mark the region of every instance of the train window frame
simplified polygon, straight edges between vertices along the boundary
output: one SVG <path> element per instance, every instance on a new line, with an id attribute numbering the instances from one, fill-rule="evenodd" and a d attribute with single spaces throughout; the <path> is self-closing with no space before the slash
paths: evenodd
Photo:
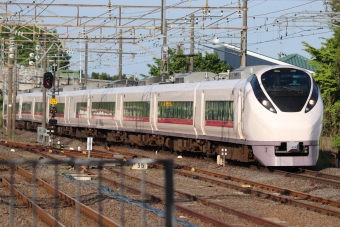
<path id="1" fill-rule="evenodd" d="M 308 101 L 308 97 L 312 88 L 313 84 L 310 74 L 304 70 L 292 68 L 277 68 L 266 71 L 262 75 L 258 82 L 261 82 L 263 90 L 271 100 L 270 105 L 275 105 L 280 111 L 293 113 L 294 112 L 301 112 Z M 273 107 L 269 108 L 267 104 L 266 109 L 276 109 Z"/>
<path id="2" fill-rule="evenodd" d="M 234 115 L 233 102 L 235 101 L 225 100 L 206 100 L 205 103 L 205 120 L 223 121 L 225 122 L 234 121 Z"/>
<path id="3" fill-rule="evenodd" d="M 16 115 L 20 114 L 19 113 L 19 111 L 20 103 L 18 102 L 16 102 L 15 107 Z"/>
<path id="4" fill-rule="evenodd" d="M 32 114 L 32 102 L 22 102 L 22 108 L 21 112 L 25 112 L 23 111 L 27 112 L 26 111 L 30 113 L 23 113 L 26 114 Z"/>
<path id="5" fill-rule="evenodd" d="M 138 102 L 132 101 L 125 101 L 123 104 L 123 117 L 150 117 L 150 102 L 148 101 L 142 101 Z"/>
<path id="6" fill-rule="evenodd" d="M 8 109 L 7 108 L 7 104 L 4 104 L 3 107 L 3 113 L 6 113 L 7 114 Z"/>
<path id="7" fill-rule="evenodd" d="M 115 116 L 116 102 L 92 102 L 91 105 L 91 115 L 100 116 Z M 100 113 L 100 109 L 103 109 L 103 114 L 98 114 Z"/>
<path id="8" fill-rule="evenodd" d="M 65 103 L 57 103 L 55 106 L 57 110 L 57 114 L 65 114 Z"/>
<path id="9" fill-rule="evenodd" d="M 42 107 L 42 102 L 35 102 L 34 109 L 34 113 L 38 112 L 42 112 L 43 106 Z"/>
<path id="10" fill-rule="evenodd" d="M 193 101 L 158 101 L 158 118 L 163 118 L 182 119 L 193 119 Z"/>
<path id="11" fill-rule="evenodd" d="M 78 115 L 80 114 L 83 115 L 87 115 L 89 110 L 88 110 L 87 106 L 87 102 L 77 102 L 76 105 L 76 112 L 75 110 L 77 116 Z M 86 107 L 86 111 L 83 113 L 79 113 L 80 109 L 79 107 L 81 107 L 84 106 Z"/>

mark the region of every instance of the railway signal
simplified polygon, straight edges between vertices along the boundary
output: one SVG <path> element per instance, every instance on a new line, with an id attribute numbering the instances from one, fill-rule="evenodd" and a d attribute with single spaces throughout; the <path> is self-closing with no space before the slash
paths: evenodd
<path id="1" fill-rule="evenodd" d="M 48 89 L 52 88 L 53 84 L 53 81 L 54 77 L 52 73 L 50 72 L 46 72 L 43 77 L 43 86 Z"/>
<path id="2" fill-rule="evenodd" d="M 50 108 L 50 112 L 52 116 L 52 118 L 54 118 L 57 112 L 57 108 L 53 106 L 53 107 Z"/>

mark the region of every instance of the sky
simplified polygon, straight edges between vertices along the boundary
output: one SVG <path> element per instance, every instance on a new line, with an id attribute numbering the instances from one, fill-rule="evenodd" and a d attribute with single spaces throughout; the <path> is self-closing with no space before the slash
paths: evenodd
<path id="1" fill-rule="evenodd" d="M 323 0 L 248 0 L 248 16 L 247 49 L 260 54 L 277 59 L 281 56 L 297 53 L 310 59 L 309 54 L 304 51 L 303 41 L 317 48 L 321 47 L 324 38 L 328 38 L 332 36 Z M 189 54 L 190 23 L 188 19 L 192 13 L 195 19 L 195 53 L 202 52 L 213 53 L 213 40 L 218 38 L 219 44 L 224 43 L 238 46 L 240 42 L 240 29 L 242 25 L 242 17 L 237 8 L 243 4 L 243 0 L 165 0 L 167 6 L 180 6 L 184 9 L 168 9 L 166 13 L 167 22 L 169 27 L 167 34 L 167 45 L 171 48 L 176 48 L 180 43 L 185 53 Z M 121 24 L 126 26 L 123 30 L 123 38 L 127 41 L 123 45 L 123 74 L 131 75 L 148 74 L 149 70 L 146 64 L 154 64 L 154 57 L 160 57 L 162 44 L 159 31 L 154 27 L 160 25 L 160 10 L 155 10 L 151 8 L 123 8 L 122 17 Z M 118 48 L 118 42 L 114 42 L 120 29 L 113 28 L 92 30 L 85 24 L 99 24 L 114 25 L 119 22 L 114 18 L 119 16 L 119 9 L 112 9 L 80 8 L 79 16 L 101 17 L 87 22 L 82 21 L 86 26 L 75 28 L 57 28 L 58 35 L 72 37 L 80 37 L 80 33 L 84 30 L 91 38 L 97 38 L 101 34 L 111 43 L 89 43 L 89 61 L 88 68 L 89 76 L 93 72 L 105 72 L 112 76 L 118 74 L 118 57 L 116 53 Z M 71 42 L 65 42 L 64 51 L 68 51 L 72 56 L 71 69 L 75 70 L 84 69 L 84 61 L 85 57 L 84 50 L 85 45 L 83 39 L 75 40 Z M 37 9 L 38 15 L 58 15 L 63 20 L 59 23 L 66 23 L 66 16 L 77 15 L 76 7 L 49 7 Z M 37 0 L 36 3 L 55 4 L 94 4 L 107 5 L 109 0 L 81 0 L 50 0 Z M 162 0 L 150 0 L 136 1 L 128 0 L 124 2 L 124 6 L 161 6 Z M 150 22 L 142 21 L 136 21 L 132 22 L 131 18 L 152 18 L 156 19 Z M 122 4 L 123 1 L 111 0 L 112 5 Z M 204 7 L 211 12 L 206 11 L 206 20 L 202 20 Z M 30 3 L 33 1 L 15 0 L 16 3 Z M 133 34 L 130 26 L 142 26 L 141 30 L 136 27 Z M 138 44 L 128 43 L 134 37 Z M 232 8 L 224 9 L 222 14 L 220 7 L 234 7 Z M 0 9 L 0 13 L 4 13 L 4 5 Z M 26 9 L 22 13 L 33 14 Z M 17 7 L 12 6 L 12 11 L 16 11 Z M 57 19 L 53 19 L 53 23 L 58 23 Z M 44 19 L 46 24 L 50 19 Z M 203 7 L 194 9 L 191 7 Z M 209 7 L 219 7 L 213 9 Z"/>

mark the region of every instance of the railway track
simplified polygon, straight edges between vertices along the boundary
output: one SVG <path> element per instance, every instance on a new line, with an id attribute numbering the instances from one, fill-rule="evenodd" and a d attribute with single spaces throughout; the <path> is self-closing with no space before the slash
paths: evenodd
<path id="1" fill-rule="evenodd" d="M 258 197 L 269 199 L 283 203 L 306 208 L 306 209 L 331 216 L 340 217 L 340 211 L 333 208 L 340 208 L 340 202 L 338 201 L 310 195 L 310 194 L 269 185 L 221 174 L 211 172 L 190 166 L 180 165 L 174 170 L 175 174 L 190 178 L 212 183 L 221 186 L 234 189 L 246 194 L 254 195 Z M 337 186 L 338 182 L 334 181 L 340 178 L 333 175 L 320 173 L 308 170 L 300 169 L 298 173 L 292 173 L 279 170 L 265 170 L 267 171 L 277 173 L 289 177 L 293 177 L 307 179 L 329 185 Z M 120 154 L 124 156 L 123 160 L 128 160 L 134 157 L 144 158 L 148 158 L 147 156 L 137 155 L 134 153 L 113 149 L 106 151 L 99 151 L 93 150 L 91 156 L 99 158 L 113 158 L 115 154 Z M 52 149 L 43 148 L 41 154 L 54 153 L 61 153 L 69 157 L 87 157 L 87 152 L 69 151 L 63 151 Z M 176 191 L 176 193 L 181 194 L 182 197 L 189 198 L 194 201 L 200 201 L 200 203 L 207 204 L 218 207 L 222 210 L 226 209 L 196 196 L 188 194 L 182 194 Z M 162 202 L 162 198 L 149 194 L 150 198 L 156 198 L 157 201 Z M 182 210 L 183 212 L 195 216 L 194 212 Z M 10 144 L 13 146 L 25 147 L 25 145 L 19 144 Z M 119 185 L 119 182 L 110 182 L 115 185 Z M 131 189 L 135 193 L 142 193 L 139 191 L 135 191 Z M 239 182 L 247 186 L 240 186 Z M 155 165 L 156 168 L 161 168 L 163 167 Z M 134 178 L 131 176 L 125 175 L 125 177 Z M 147 182 L 147 184 L 153 185 L 152 182 Z M 315 202 L 320 203 L 320 205 L 315 205 Z M 201 217 L 203 221 L 207 217 Z M 122 186 L 129 188 L 126 184 Z M 177 209 L 181 209 L 181 207 L 177 207 Z M 231 211 L 227 207 L 226 210 Z M 209 220 L 206 222 L 210 222 L 213 220 Z M 336 184 L 330 184 L 334 182 Z M 327 178 L 322 178 L 324 176 Z M 330 206 L 334 209 L 328 207 Z"/>
<path id="2" fill-rule="evenodd" d="M 262 218 L 255 215 L 249 214 L 215 202 L 206 199 L 200 198 L 192 194 L 179 191 L 174 192 L 180 196 L 203 205 L 217 210 L 222 211 L 227 214 L 231 214 L 240 218 L 242 223 L 246 222 L 250 222 L 262 226 L 282 226 L 281 224 L 268 220 Z M 200 219 L 208 224 L 214 224 L 214 226 L 233 226 L 223 221 L 219 220 L 210 216 L 208 216 L 201 212 L 198 212 L 185 206 L 175 203 L 176 210 L 191 216 Z M 38 147 L 34 147 L 28 146 L 29 151 L 36 151 L 39 155 L 43 155 L 46 157 L 53 158 L 50 153 L 54 153 L 61 154 L 65 155 L 71 158 L 80 157 L 86 157 L 86 153 L 74 151 L 63 151 Z M 119 187 L 123 187 L 136 194 L 141 194 L 141 191 L 129 186 L 113 180 L 107 177 L 101 176 L 101 180 L 107 181 L 110 185 L 115 185 Z M 158 196 L 153 194 L 147 194 L 148 200 L 155 202 L 159 202 L 165 205 L 165 200 L 162 196 Z M 103 158 L 108 157 L 113 157 L 113 154 L 110 152 L 105 152 L 101 151 L 97 153 L 97 151 L 92 151 L 95 157 L 99 157 Z M 7 143 L 6 146 L 9 146 L 22 149 L 27 147 L 26 145 L 15 143 Z M 148 181 L 145 184 L 149 184 L 164 190 L 164 186 L 158 185 Z M 119 171 L 113 170 L 108 170 L 112 173 L 114 173 L 121 177 L 122 173 Z M 134 178 L 126 174 L 124 174 L 125 177 L 140 181 L 141 179 Z M 90 174 L 94 174 L 96 173 L 87 170 L 86 173 Z M 130 157 L 133 158 L 134 154 Z"/>
<path id="3" fill-rule="evenodd" d="M 89 224 L 96 225 L 97 223 L 101 223 L 106 226 L 120 226 L 120 225 L 78 201 L 49 184 L 42 179 L 31 173 L 16 165 L 10 165 L 9 170 L 13 170 L 8 177 L 1 176 L 1 182 L 5 188 L 7 188 L 17 197 L 25 203 L 28 207 L 32 207 L 34 213 L 38 215 L 40 219 L 50 226 L 66 226 L 75 225 L 75 220 L 71 218 L 66 220 L 62 215 L 58 215 L 59 207 L 63 207 L 64 211 L 66 208 L 68 213 L 78 213 L 77 209 L 84 215 L 77 221 Z M 27 184 L 22 184 L 25 180 L 26 179 L 28 184 L 33 184 L 33 193 L 31 187 L 27 187 Z M 11 163 L 2 157 L 0 157 L 0 161 Z M 34 216 L 32 223 L 36 227 L 36 221 Z M 18 174 L 22 177 L 15 177 L 14 174 Z"/>
<path id="4" fill-rule="evenodd" d="M 278 174 L 287 177 L 292 177 L 300 179 L 308 180 L 314 182 L 329 185 L 338 188 L 340 188 L 340 176 L 322 173 L 321 172 L 300 168 L 298 170 L 286 171 L 281 170 L 272 168 L 265 168 L 263 167 L 258 170 L 263 171 L 270 172 Z M 258 167 L 251 166 L 251 168 L 256 169 L 258 169 Z"/>
<path id="5" fill-rule="evenodd" d="M 266 184 L 259 183 L 252 181 L 223 174 L 220 174 L 197 168 L 191 166 L 181 165 L 174 171 L 177 174 L 188 177 L 198 179 L 227 187 L 233 188 L 242 192 L 252 194 L 283 203 L 290 204 L 308 209 L 320 213 L 333 216 L 340 217 L 340 210 L 334 210 L 330 208 L 327 208 L 313 204 L 307 204 L 295 199 L 298 198 L 307 201 L 316 202 L 322 205 L 328 205 L 336 208 L 340 208 L 340 202 L 336 200 L 332 200 L 297 191 L 291 190 L 286 188 L 282 188 Z M 294 177 L 300 179 L 308 180 L 335 187 L 339 187 L 340 182 L 334 181 L 336 179 L 340 181 L 340 177 L 334 175 L 319 173 L 319 172 L 303 169 L 299 169 L 299 173 L 295 173 L 279 170 L 262 168 L 264 169 L 260 169 L 269 172 L 277 173 L 286 177 Z M 126 155 L 131 156 L 136 154 L 115 149 L 111 149 L 112 151 Z M 243 183 L 246 187 L 233 184 L 228 182 Z M 203 177 L 204 174 L 214 178 Z M 261 189 L 257 191 L 254 187 Z M 148 156 L 138 156 L 145 158 Z M 193 174 L 195 173 L 198 173 L 202 175 Z M 269 193 L 262 190 L 270 191 Z M 278 193 L 280 194 L 273 194 L 273 192 Z M 213 179 L 217 178 L 221 180 Z"/>

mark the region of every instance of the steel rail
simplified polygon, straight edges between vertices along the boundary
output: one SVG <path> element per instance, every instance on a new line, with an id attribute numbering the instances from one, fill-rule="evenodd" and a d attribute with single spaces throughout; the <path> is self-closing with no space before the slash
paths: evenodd
<path id="1" fill-rule="evenodd" d="M 232 225 L 226 223 L 220 222 L 220 221 L 207 216 L 202 214 L 200 214 L 188 208 L 178 205 L 174 204 L 177 209 L 182 211 L 182 212 L 195 217 L 199 218 L 207 223 L 211 223 L 215 226 L 232 227 Z M 108 182 L 114 185 L 122 186 L 132 192 L 136 194 L 141 194 L 141 191 L 115 181 L 104 177 L 100 177 L 102 178 L 100 179 Z M 146 193 L 146 196 L 148 196 L 152 202 L 161 202 L 162 204 L 166 204 L 164 200 L 156 196 Z M 65 154 L 69 157 L 78 157 L 76 154 L 76 156 L 71 152 L 67 152 L 63 154 Z M 84 172 L 91 174 L 92 174 L 92 172 L 87 170 Z"/>
<path id="2" fill-rule="evenodd" d="M 304 207 L 308 209 L 319 213 L 323 213 L 328 215 L 332 215 L 340 217 L 340 212 L 317 206 L 308 204 L 298 201 L 284 197 L 275 195 L 249 188 L 246 189 L 240 186 L 234 185 L 226 182 L 200 176 L 179 170 L 175 170 L 174 172 L 181 175 L 197 179 L 201 179 L 218 185 L 222 185 L 241 191 L 245 193 L 254 194 L 257 196 L 262 196 L 268 199 L 272 199 L 283 203 L 292 204 L 302 207 Z M 239 178 L 211 172 L 202 169 L 185 166 L 181 166 L 179 167 L 185 169 L 183 170 L 193 171 L 226 180 L 232 180 L 230 181 L 240 182 L 254 186 L 264 189 L 278 192 L 283 195 L 287 195 L 294 196 L 300 198 L 331 205 L 332 206 L 340 208 L 340 202 L 319 197 L 310 195 L 305 193 L 295 191 L 274 186 L 267 185 Z M 138 155 L 128 152 L 115 149 L 109 149 L 109 150 L 126 155 L 134 155 L 138 157 L 148 157 L 143 155 Z M 161 166 L 156 165 L 157 168 L 161 168 Z"/>
<path id="3" fill-rule="evenodd" d="M 205 215 L 197 212 L 186 207 L 176 204 L 174 204 L 175 208 L 193 217 L 194 217 L 198 218 L 207 223 L 212 224 L 215 226 L 232 226 L 231 224 L 225 223 L 218 220 Z M 103 176 L 102 175 L 101 180 L 105 181 L 113 185 L 123 187 L 129 191 L 136 194 L 141 194 L 143 193 L 139 190 L 129 186 Z M 152 202 L 159 202 L 163 204 L 165 204 L 165 200 L 155 195 L 149 193 L 145 193 L 145 194 L 151 201 Z M 94 174 L 90 171 L 86 170 L 85 172 L 89 174 Z M 232 210 L 234 209 L 230 208 L 230 212 L 234 211 Z M 280 225 L 270 225 L 273 226 L 282 226 Z"/>
<path id="4" fill-rule="evenodd" d="M 51 193 L 55 195 L 58 195 L 59 198 L 65 201 L 75 207 L 78 205 L 81 212 L 98 221 L 100 220 L 103 225 L 111 227 L 119 227 L 120 225 L 109 219 L 91 208 L 76 200 L 62 192 L 56 189 L 52 186 L 43 180 L 39 178 L 35 177 L 36 180 L 38 185 L 42 186 Z M 27 178 L 31 180 L 35 179 L 34 178 L 33 175 L 25 170 L 18 166 L 13 167 L 22 175 Z M 7 160 L 1 157 L 0 157 L 3 160 Z"/>
<path id="5" fill-rule="evenodd" d="M 174 170 L 175 173 L 184 176 L 202 180 L 221 186 L 232 188 L 243 192 L 249 194 L 253 194 L 267 199 L 271 199 L 275 201 L 279 201 L 286 204 L 292 204 L 300 207 L 304 207 L 308 209 L 316 212 L 335 216 L 340 217 L 340 211 L 337 211 L 315 205 L 311 204 L 304 203 L 300 201 L 269 193 L 261 191 L 251 188 L 246 188 L 232 184 L 227 182 L 205 177 L 200 176 L 190 173 L 179 170 Z M 318 202 L 340 208 L 340 202 L 319 197 L 310 195 L 305 193 L 297 192 L 292 190 L 280 188 L 279 187 L 262 184 L 238 178 L 228 176 L 220 174 L 217 174 L 223 176 L 223 180 L 228 180 L 245 183 L 249 185 L 256 186 L 262 189 L 274 191 L 278 192 L 286 196 L 295 196 L 303 199 L 310 200 L 314 202 Z M 199 172 L 203 173 L 200 170 L 196 172 Z M 216 174 L 214 177 L 218 177 Z M 213 173 L 210 174 L 213 175 Z"/>
<path id="6" fill-rule="evenodd" d="M 340 208 L 340 201 L 332 200 L 316 196 L 309 195 L 309 194 L 292 190 L 275 186 L 259 183 L 252 181 L 248 180 L 221 174 L 210 172 L 202 169 L 190 167 L 188 166 L 183 166 L 183 169 L 200 173 L 218 178 L 226 180 L 234 181 L 235 182 L 239 182 L 253 186 L 255 186 L 262 189 L 273 191 L 280 193 L 283 195 L 292 196 L 297 197 L 303 199 L 330 205 L 335 207 Z M 216 182 L 220 184 L 221 181 Z"/>
<path id="7" fill-rule="evenodd" d="M 259 224 L 262 226 L 283 226 L 265 219 L 263 219 L 257 216 L 249 214 L 243 212 L 227 206 L 219 204 L 210 200 L 201 198 L 196 196 L 189 193 L 183 192 L 179 190 L 174 190 L 174 192 L 184 197 L 193 201 L 197 201 L 207 206 L 211 206 L 216 209 L 221 210 L 224 212 L 232 214 L 244 219 L 246 219 L 257 224 Z M 123 174 L 125 176 L 137 181 L 141 181 L 141 179 L 128 174 L 122 173 L 119 171 L 111 169 L 105 169 L 117 175 Z M 164 186 L 158 184 L 150 181 L 145 181 L 146 184 L 154 186 L 159 188 L 164 189 Z"/>
<path id="8" fill-rule="evenodd" d="M 220 221 L 207 216 L 202 214 L 200 214 L 188 208 L 175 204 L 176 209 L 183 211 L 182 212 L 195 217 L 199 218 L 207 223 L 211 223 L 215 226 L 233 227 L 232 226 L 232 225 L 226 223 L 220 222 Z M 102 180 L 106 181 L 114 185 L 121 186 L 136 194 L 141 194 L 141 191 L 138 190 L 123 184 L 105 177 L 101 177 L 101 181 Z M 165 201 L 159 197 L 156 196 L 148 193 L 144 194 L 149 197 L 149 199 L 153 202 L 160 202 L 165 205 Z M 72 152 L 66 152 L 67 156 L 72 157 L 76 157 L 78 156 L 73 156 Z M 93 174 L 91 171 L 87 170 L 84 173 Z"/>
<path id="9" fill-rule="evenodd" d="M 11 184 L 4 178 L 2 177 L 0 180 L 3 185 L 10 190 L 14 192 L 15 196 L 16 196 L 23 201 L 23 202 L 36 211 L 41 220 L 50 226 L 59 227 L 65 227 L 65 225 L 64 225 L 57 220 L 43 209 L 39 206 L 34 203 L 22 193 Z"/>
<path id="10" fill-rule="evenodd" d="M 229 181 L 239 182 L 264 189 L 277 192 L 283 195 L 292 196 L 312 201 L 330 205 L 334 207 L 340 208 L 340 202 L 338 201 L 310 195 L 305 193 L 274 186 L 263 184 L 248 180 L 239 178 L 217 173 L 210 172 L 202 169 L 186 166 L 181 165 L 179 167 L 189 171 L 195 170 L 193 171 L 204 174 L 225 180 L 231 180 Z M 209 178 L 198 176 L 193 174 L 185 173 L 187 175 L 194 178 L 200 178 L 219 185 L 223 185 L 226 187 L 230 187 L 244 192 L 253 193 L 257 195 L 260 195 L 266 198 L 271 199 L 285 203 L 295 204 L 305 208 L 313 210 L 320 213 L 321 212 L 328 215 L 334 215 L 340 217 L 340 212 L 313 205 L 306 204 L 295 200 L 267 193 L 253 189 L 246 189 L 240 186 L 233 185 L 228 183 L 224 181 L 219 181 Z M 115 149 L 110 149 L 110 150 L 126 155 L 132 155 L 132 153 Z M 178 170 L 174 170 L 174 172 L 180 174 L 185 174 Z M 140 157 L 145 157 L 147 156 L 137 155 Z M 157 169 L 161 167 L 156 165 Z M 325 181 L 329 183 L 334 181 Z M 294 176 L 299 174 L 295 174 Z M 286 172 L 283 173 L 287 174 Z"/>
<path id="11" fill-rule="evenodd" d="M 327 185 L 331 185 L 340 188 L 340 182 L 337 182 L 333 180 L 339 180 L 340 181 L 340 176 L 339 176 L 328 174 L 321 173 L 314 171 L 303 169 L 299 169 L 301 173 L 292 173 L 280 170 L 263 168 L 264 169 L 260 169 L 260 171 L 273 172 L 280 174 L 286 177 L 294 177 L 312 181 L 315 182 L 322 183 Z M 196 172 L 204 173 L 204 174 L 212 176 L 215 176 L 222 179 L 231 177 L 221 174 L 215 173 L 214 173 L 204 170 L 188 166 L 181 165 L 181 167 L 187 170 L 192 170 L 190 169 L 194 168 Z M 258 183 L 251 181 L 246 180 L 240 178 L 232 177 L 235 181 L 244 182 L 250 184 L 256 185 Z M 129 152 L 119 150 L 110 148 L 110 150 L 119 153 L 132 156 L 133 154 Z M 138 157 L 148 157 L 146 156 L 138 155 Z M 303 175 L 304 174 L 309 174 L 313 176 Z M 251 168 L 255 168 L 258 170 L 258 167 L 254 167 Z M 280 190 L 283 188 L 276 187 Z M 323 179 L 320 177 L 323 177 L 327 179 Z M 340 206 L 336 205 L 336 207 L 340 207 Z M 316 177 L 311 177 L 314 176 Z M 283 189 L 286 190 L 288 189 Z M 290 191 L 292 190 L 287 190 Z M 334 200 L 329 200 L 332 201 Z"/>
<path id="12" fill-rule="evenodd" d="M 318 178 L 322 178 L 329 179 L 333 180 L 340 181 L 340 176 L 334 175 L 323 173 L 321 173 L 317 171 L 308 170 L 308 169 L 299 168 L 299 173 L 304 174 L 308 174 Z"/>
<path id="13" fill-rule="evenodd" d="M 259 170 L 262 171 L 277 173 L 286 177 L 293 177 L 302 179 L 307 180 L 313 181 L 314 182 L 318 182 L 323 184 L 335 186 L 335 187 L 340 188 L 340 182 L 338 182 L 331 180 L 331 176 L 334 178 L 338 178 L 335 176 L 333 176 L 328 174 L 324 174 L 316 172 L 312 173 L 314 172 L 309 170 L 303 170 L 306 171 L 304 172 L 314 176 L 311 176 L 305 175 L 303 171 L 299 173 L 295 173 L 269 168 L 271 169 L 264 168 Z M 323 179 L 319 177 L 324 177 L 329 179 Z M 340 180 L 340 178 L 337 179 Z M 253 167 L 256 168 L 258 167 Z"/>

